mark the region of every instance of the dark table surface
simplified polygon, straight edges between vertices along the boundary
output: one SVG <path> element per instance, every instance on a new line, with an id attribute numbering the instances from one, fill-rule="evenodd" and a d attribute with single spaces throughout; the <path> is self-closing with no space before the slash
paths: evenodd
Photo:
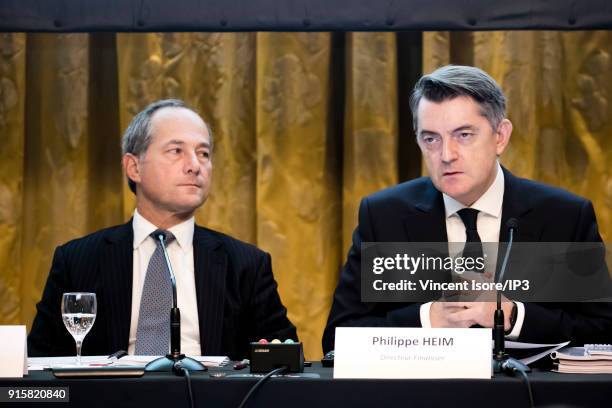
<path id="1" fill-rule="evenodd" d="M 332 369 L 323 367 L 318 363 L 313 363 L 313 367 L 305 369 L 305 373 L 316 378 L 292 377 L 273 377 L 255 392 L 248 406 L 331 407 L 365 407 L 394 406 L 417 407 L 528 407 L 529 403 L 526 385 L 521 378 L 498 375 L 491 379 L 481 380 L 451 379 L 442 380 L 334 380 Z M 8 406 L 73 407 L 189 407 L 186 379 L 165 373 L 147 373 L 139 378 L 56 379 L 50 371 L 33 371 L 22 379 L 0 379 L 0 387 L 69 387 L 69 402 L 58 403 L 44 402 L 0 403 L 0 407 Z M 612 375 L 595 374 L 585 375 L 563 374 L 536 370 L 529 374 L 536 406 L 563 407 L 612 407 Z M 231 366 L 224 368 L 212 368 L 207 372 L 191 374 L 195 402 L 197 407 L 238 407 L 243 398 L 256 381 L 258 377 L 247 377 L 248 370 L 234 371 Z M 223 377 L 213 377 L 214 373 L 222 373 Z"/>

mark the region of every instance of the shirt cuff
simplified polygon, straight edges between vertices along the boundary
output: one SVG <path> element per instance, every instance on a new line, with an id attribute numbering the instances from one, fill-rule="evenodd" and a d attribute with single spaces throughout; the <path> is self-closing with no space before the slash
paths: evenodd
<path id="1" fill-rule="evenodd" d="M 515 302 L 517 309 L 517 318 L 514 326 L 511 332 L 507 336 L 506 334 L 506 339 L 511 340 L 516 340 L 519 336 L 524 322 L 525 314 L 525 310 L 523 302 Z"/>
<path id="2" fill-rule="evenodd" d="M 426 328 L 431 328 L 430 315 L 430 310 L 432 303 L 433 302 L 429 302 L 422 304 L 420 307 L 420 317 L 421 327 Z"/>

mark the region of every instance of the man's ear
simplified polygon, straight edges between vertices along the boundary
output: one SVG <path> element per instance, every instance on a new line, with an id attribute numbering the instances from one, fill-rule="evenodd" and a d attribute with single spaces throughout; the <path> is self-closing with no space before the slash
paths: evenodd
<path id="1" fill-rule="evenodd" d="M 509 142 L 513 128 L 511 121 L 507 119 L 503 119 L 498 126 L 496 136 L 497 137 L 496 144 L 496 151 L 498 157 L 502 154 Z"/>
<path id="2" fill-rule="evenodd" d="M 122 158 L 122 165 L 127 176 L 131 180 L 136 183 L 140 183 L 139 162 L 138 157 L 130 153 L 125 153 Z"/>

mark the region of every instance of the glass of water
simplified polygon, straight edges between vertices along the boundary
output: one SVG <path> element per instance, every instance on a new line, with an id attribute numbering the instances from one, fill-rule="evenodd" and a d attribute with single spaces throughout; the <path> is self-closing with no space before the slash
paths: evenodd
<path id="1" fill-rule="evenodd" d="M 76 364 L 81 365 L 81 349 L 83 340 L 93 326 L 96 317 L 97 307 L 97 302 L 95 293 L 77 292 L 64 293 L 61 306 L 62 316 L 64 324 L 76 342 Z"/>

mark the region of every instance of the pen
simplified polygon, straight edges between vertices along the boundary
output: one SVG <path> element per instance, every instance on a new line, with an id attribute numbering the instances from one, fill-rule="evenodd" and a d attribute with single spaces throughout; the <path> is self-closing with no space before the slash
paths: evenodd
<path id="1" fill-rule="evenodd" d="M 108 356 L 108 359 L 115 361 L 129 354 L 127 352 L 123 350 L 118 350 L 120 351 L 115 352 Z"/>

